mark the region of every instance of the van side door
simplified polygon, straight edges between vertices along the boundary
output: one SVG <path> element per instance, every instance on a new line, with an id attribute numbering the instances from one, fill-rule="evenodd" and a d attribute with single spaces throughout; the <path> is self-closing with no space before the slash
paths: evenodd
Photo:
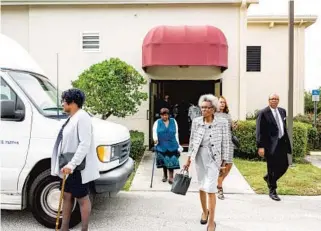
<path id="1" fill-rule="evenodd" d="M 0 153 L 1 187 L 1 194 L 4 195 L 7 193 L 17 193 L 19 176 L 25 164 L 28 153 L 32 123 L 32 108 L 30 104 L 19 88 L 5 74 L 0 72 L 0 107 L 1 111 L 0 130 Z M 12 106 L 15 117 L 9 117 L 10 111 L 8 109 L 10 105 Z M 1 203 L 7 203 L 3 197 Z M 5 106 L 7 109 L 4 109 Z"/>

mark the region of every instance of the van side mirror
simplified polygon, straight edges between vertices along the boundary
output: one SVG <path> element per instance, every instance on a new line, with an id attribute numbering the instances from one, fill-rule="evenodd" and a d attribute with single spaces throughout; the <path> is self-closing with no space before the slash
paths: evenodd
<path id="1" fill-rule="evenodd" d="M 1 100 L 1 107 L 0 105 L 1 111 L 1 118 L 15 120 L 21 121 L 24 117 L 24 110 L 20 110 L 16 111 L 15 108 L 15 102 L 11 100 Z"/>

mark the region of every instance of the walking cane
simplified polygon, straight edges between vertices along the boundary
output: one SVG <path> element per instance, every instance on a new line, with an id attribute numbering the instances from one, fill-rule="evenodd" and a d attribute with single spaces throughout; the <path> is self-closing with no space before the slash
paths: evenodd
<path id="1" fill-rule="evenodd" d="M 66 179 L 66 175 L 68 174 L 64 174 L 63 177 L 62 186 L 60 195 L 59 204 L 57 216 L 56 221 L 56 231 L 59 231 L 59 225 L 60 215 L 61 207 L 63 199 L 65 185 Z"/>
<path id="2" fill-rule="evenodd" d="M 154 154 L 154 158 L 153 163 L 152 172 L 151 181 L 150 188 L 152 188 L 153 181 L 154 171 L 156 159 L 156 147 L 153 147 Z"/>

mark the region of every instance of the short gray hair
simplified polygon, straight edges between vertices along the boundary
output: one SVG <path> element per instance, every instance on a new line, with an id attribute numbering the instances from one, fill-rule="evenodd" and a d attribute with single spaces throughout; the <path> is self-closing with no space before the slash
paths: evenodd
<path id="1" fill-rule="evenodd" d="M 213 107 L 214 107 L 214 111 L 217 111 L 218 109 L 218 105 L 219 101 L 217 97 L 211 94 L 205 94 L 207 95 L 202 95 L 199 99 L 198 104 L 201 108 L 201 104 L 204 102 L 210 102 Z"/>

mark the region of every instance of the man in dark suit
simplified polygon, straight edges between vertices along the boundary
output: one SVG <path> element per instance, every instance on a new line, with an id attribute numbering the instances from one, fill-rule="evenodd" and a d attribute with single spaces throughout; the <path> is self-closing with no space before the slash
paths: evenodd
<path id="1" fill-rule="evenodd" d="M 286 123 L 286 110 L 282 108 L 278 107 L 279 101 L 279 97 L 276 93 L 269 96 L 269 106 L 261 110 L 258 115 L 256 126 L 256 139 L 257 143 L 258 153 L 261 157 L 265 157 L 267 164 L 267 174 L 263 177 L 269 188 L 269 195 L 272 200 L 281 201 L 276 191 L 277 187 L 277 182 L 286 172 L 289 166 L 288 155 L 292 153 L 292 149 L 287 130 Z"/>

